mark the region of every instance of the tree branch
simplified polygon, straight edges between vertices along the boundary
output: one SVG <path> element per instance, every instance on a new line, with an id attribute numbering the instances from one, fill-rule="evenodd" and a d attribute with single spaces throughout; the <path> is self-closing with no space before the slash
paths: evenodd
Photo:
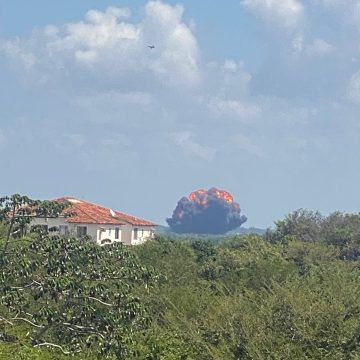
<path id="1" fill-rule="evenodd" d="M 9 325 L 13 325 L 13 323 L 8 320 L 7 319 L 2 317 L 1 315 L 0 317 L 0 321 L 3 321 L 9 324 Z"/>
<path id="2" fill-rule="evenodd" d="M 43 284 L 40 283 L 36 281 L 32 281 L 30 284 L 24 285 L 20 287 L 14 287 L 16 286 L 11 287 L 11 289 L 16 290 L 23 290 L 27 288 L 31 288 L 32 286 L 36 285 L 36 287 L 39 287 L 43 285 Z"/>
<path id="3" fill-rule="evenodd" d="M 19 320 L 24 321 L 30 324 L 35 327 L 40 328 L 42 328 L 40 329 L 44 328 L 44 326 L 38 325 L 29 320 L 25 318 L 20 318 L 16 316 L 17 317 L 12 318 L 12 320 Z"/>
<path id="4" fill-rule="evenodd" d="M 62 346 L 56 344 L 45 342 L 46 343 L 42 343 L 34 345 L 34 347 L 47 346 L 55 347 L 56 348 L 60 349 L 63 353 L 63 354 L 67 355 L 71 355 L 73 353 L 64 350 L 62 347 Z M 75 351 L 78 352 L 80 351 Z"/>
<path id="5" fill-rule="evenodd" d="M 51 319 L 46 326 L 43 327 L 38 331 L 33 340 L 33 344 L 36 344 L 41 338 L 54 324 L 54 319 Z M 74 289 L 78 286 L 74 286 L 74 288 L 70 290 L 63 304 L 58 311 L 58 314 L 62 315 L 70 305 L 73 297 Z M 78 281 L 76 285 L 77 285 L 81 284 L 84 279 L 82 276 Z"/>
<path id="6" fill-rule="evenodd" d="M 7 250 L 10 240 L 10 238 L 12 231 L 14 223 L 14 219 L 16 210 L 16 206 L 17 205 L 13 204 L 12 213 L 10 223 L 8 230 L 4 247 L 2 252 L 2 256 L 3 258 L 6 254 Z"/>
<path id="7" fill-rule="evenodd" d="M 72 303 L 75 305 L 81 306 L 85 306 L 77 301 L 73 301 L 76 300 L 86 300 L 88 299 L 93 300 L 102 304 L 103 305 L 110 307 L 114 307 L 116 305 L 108 303 L 107 303 L 97 298 L 89 296 L 85 297 L 81 297 L 77 296 L 79 297 L 74 297 L 71 302 Z"/>
<path id="8" fill-rule="evenodd" d="M 106 306 L 112 307 L 115 305 L 107 303 L 106 303 L 102 301 L 101 300 L 94 297 L 87 297 L 88 299 L 96 301 Z"/>
<path id="9" fill-rule="evenodd" d="M 101 333 L 97 331 L 96 330 L 95 328 L 91 327 L 82 326 L 68 323 L 63 323 L 60 325 L 63 325 L 67 327 L 69 329 L 75 332 L 76 331 L 77 331 L 82 334 L 89 334 L 96 335 L 102 338 L 103 339 L 105 339 L 105 336 Z"/>

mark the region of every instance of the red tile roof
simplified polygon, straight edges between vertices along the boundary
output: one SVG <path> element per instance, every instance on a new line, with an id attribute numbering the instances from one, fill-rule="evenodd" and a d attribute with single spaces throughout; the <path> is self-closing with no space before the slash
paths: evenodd
<path id="1" fill-rule="evenodd" d="M 71 197 L 65 197 L 56 199 L 52 201 L 63 202 L 67 201 L 70 202 L 72 206 L 64 211 L 64 215 L 70 212 L 74 214 L 66 219 L 67 222 L 72 223 L 99 224 L 106 224 L 123 225 L 127 223 L 138 226 L 155 226 L 155 224 L 149 221 L 142 219 L 116 211 L 104 207 Z"/>
<path id="2" fill-rule="evenodd" d="M 133 225 L 144 226 L 155 226 L 155 224 L 149 221 L 135 217 L 131 215 L 126 214 L 118 211 L 115 211 L 117 217 L 118 217 L 122 220 Z"/>

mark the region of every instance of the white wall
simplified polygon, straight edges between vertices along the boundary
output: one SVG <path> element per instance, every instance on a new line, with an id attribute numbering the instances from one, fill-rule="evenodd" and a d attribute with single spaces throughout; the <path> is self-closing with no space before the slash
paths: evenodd
<path id="1" fill-rule="evenodd" d="M 108 239 L 112 242 L 121 241 L 122 239 L 122 225 L 102 224 L 93 224 L 67 223 L 65 218 L 61 217 L 57 218 L 34 218 L 31 223 L 31 226 L 36 225 L 47 225 L 49 229 L 52 227 L 67 226 L 70 234 L 77 235 L 77 226 L 87 226 L 87 235 L 91 236 L 96 243 L 102 244 L 102 240 Z M 115 239 L 116 228 L 119 228 L 119 239 Z"/>
<path id="2" fill-rule="evenodd" d="M 60 225 L 67 226 L 70 233 L 76 236 L 77 232 L 77 226 L 87 226 L 87 235 L 91 236 L 95 242 L 101 245 L 103 240 L 109 239 L 111 242 L 120 241 L 127 245 L 139 245 L 154 237 L 154 227 L 150 226 L 134 226 L 128 223 L 124 225 L 100 224 L 81 224 L 67 223 L 65 218 L 61 217 L 56 218 L 34 218 L 31 223 L 31 225 L 47 225 L 48 228 L 55 227 L 59 227 Z M 115 239 L 116 228 L 119 228 L 119 239 Z M 137 229 L 137 239 L 135 239 L 135 233 L 134 229 Z"/>
<path id="3" fill-rule="evenodd" d="M 102 240 L 108 239 L 111 242 L 121 242 L 122 240 L 122 226 L 124 225 L 96 225 L 97 227 L 97 235 L 96 233 L 97 239 L 97 243 L 101 244 Z M 116 229 L 119 229 L 119 237 L 117 240 L 115 237 L 116 233 Z"/>
<path id="4" fill-rule="evenodd" d="M 131 233 L 131 244 L 133 245 L 137 245 L 141 244 L 154 237 L 154 228 L 148 226 L 144 227 L 138 226 L 133 226 Z M 137 229 L 137 238 L 135 238 L 135 229 Z"/>
<path id="5" fill-rule="evenodd" d="M 133 226 L 130 224 L 128 223 L 122 226 L 124 227 L 122 229 L 123 231 L 122 236 L 123 234 L 122 240 L 123 238 L 123 243 L 127 245 L 131 245 L 132 244 L 131 239 L 132 241 L 132 232 Z"/>
<path id="6" fill-rule="evenodd" d="M 139 245 L 150 239 L 154 238 L 154 227 L 150 226 L 136 226 L 129 223 L 122 225 L 122 242 L 126 245 Z M 134 229 L 138 229 L 137 234 L 138 234 L 137 239 L 135 239 L 134 234 Z"/>

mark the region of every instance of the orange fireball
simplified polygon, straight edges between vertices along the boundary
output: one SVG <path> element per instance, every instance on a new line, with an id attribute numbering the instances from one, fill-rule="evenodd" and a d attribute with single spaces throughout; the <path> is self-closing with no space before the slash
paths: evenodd
<path id="1" fill-rule="evenodd" d="M 208 194 L 210 194 L 231 204 L 233 203 L 233 198 L 231 194 L 226 191 L 215 188 L 211 188 L 208 192 L 203 189 L 200 189 L 189 194 L 189 200 L 198 204 L 206 207 L 208 203 Z"/>
<path id="2" fill-rule="evenodd" d="M 200 189 L 190 193 L 188 197 L 184 197 L 179 200 L 171 218 L 166 219 L 172 231 L 180 233 L 213 234 L 223 234 L 240 226 L 247 220 L 246 216 L 241 215 L 240 205 L 235 202 L 231 194 L 226 191 L 216 188 L 212 188 L 209 190 Z"/>

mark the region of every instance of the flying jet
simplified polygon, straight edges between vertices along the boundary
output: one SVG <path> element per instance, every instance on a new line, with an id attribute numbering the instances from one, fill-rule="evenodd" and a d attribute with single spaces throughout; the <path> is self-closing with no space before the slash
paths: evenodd
<path id="1" fill-rule="evenodd" d="M 148 46 L 151 50 L 155 48 L 155 45 L 148 45 Z"/>

